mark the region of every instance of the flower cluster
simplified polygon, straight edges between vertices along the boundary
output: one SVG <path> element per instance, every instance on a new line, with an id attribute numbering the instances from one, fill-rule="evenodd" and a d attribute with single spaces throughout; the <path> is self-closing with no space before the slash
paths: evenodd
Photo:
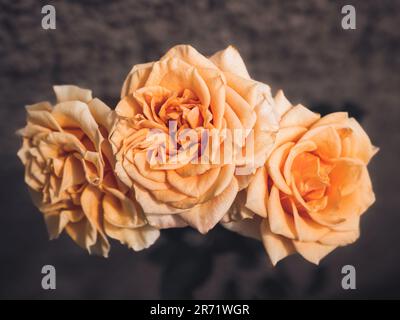
<path id="1" fill-rule="evenodd" d="M 27 107 L 27 125 L 17 132 L 24 141 L 18 155 L 25 167 L 25 179 L 35 204 L 43 214 L 51 238 L 57 238 L 64 230 L 80 246 L 92 253 L 107 256 L 110 249 L 109 238 L 115 239 L 137 251 L 151 246 L 159 237 L 161 229 L 191 226 L 204 234 L 219 224 L 238 233 L 261 240 L 273 264 L 295 251 L 314 264 L 337 247 L 352 243 L 358 238 L 360 216 L 375 200 L 366 165 L 377 150 L 356 120 L 341 112 L 322 117 L 301 105 L 292 105 L 280 90 L 274 97 L 269 86 L 251 78 L 241 57 L 236 49 L 229 47 L 207 58 L 190 46 L 180 45 L 171 49 L 158 61 L 135 65 L 129 73 L 122 87 L 120 100 L 114 110 L 92 95 L 91 91 L 70 85 L 54 86 L 57 103 L 41 102 Z"/>

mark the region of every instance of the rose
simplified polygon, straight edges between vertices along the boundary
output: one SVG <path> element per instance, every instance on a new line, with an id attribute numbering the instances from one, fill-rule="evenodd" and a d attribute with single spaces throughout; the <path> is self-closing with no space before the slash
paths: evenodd
<path id="1" fill-rule="evenodd" d="M 269 87 L 251 79 L 238 52 L 231 46 L 208 59 L 189 46 L 181 45 L 171 49 L 157 62 L 135 65 L 125 81 L 121 95 L 121 100 L 116 108 L 118 119 L 110 138 L 116 155 L 116 172 L 120 179 L 129 187 L 134 190 L 136 198 L 142 207 L 150 224 L 159 228 L 176 227 L 190 225 L 205 233 L 217 224 L 226 213 L 234 200 L 238 191 L 247 185 L 249 173 L 263 164 L 272 145 L 277 123 L 271 108 L 272 99 Z M 233 152 L 225 134 L 230 130 L 237 130 L 243 133 L 242 137 L 233 141 Z M 199 139 L 195 144 L 191 138 L 187 143 L 188 131 Z M 249 147 L 253 151 L 243 158 L 241 152 Z M 176 135 L 171 136 L 170 127 L 175 127 Z M 243 169 L 238 175 L 238 169 Z"/>
<path id="2" fill-rule="evenodd" d="M 275 97 L 275 109 L 280 118 L 280 129 L 277 135 L 273 150 L 264 167 L 258 169 L 254 178 L 249 185 L 245 199 L 239 207 L 243 210 L 249 210 L 256 215 L 255 219 L 229 223 L 225 227 L 246 235 L 261 239 L 274 265 L 281 259 L 294 252 L 298 252 L 306 259 L 316 264 L 326 255 L 337 247 L 353 243 L 359 236 L 359 222 L 361 214 L 374 202 L 375 198 L 366 166 L 377 150 L 371 143 L 368 136 L 355 119 L 348 117 L 347 113 L 342 112 L 332 113 L 322 118 L 301 105 L 292 106 L 280 90 Z"/>
<path id="3" fill-rule="evenodd" d="M 25 180 L 29 187 L 35 204 L 43 214 L 51 239 L 56 238 L 64 229 L 77 244 L 93 253 L 107 256 L 110 248 L 107 236 L 119 240 L 135 250 L 140 250 L 149 246 L 159 237 L 159 231 L 147 225 L 140 208 L 132 198 L 130 191 L 120 182 L 113 172 L 114 159 L 108 139 L 108 133 L 114 121 L 114 113 L 98 98 L 92 99 L 91 91 L 72 86 L 54 86 L 58 102 L 53 108 L 49 102 L 43 102 L 27 107 L 27 125 L 18 132 L 23 138 L 23 144 L 18 154 L 25 167 Z"/>

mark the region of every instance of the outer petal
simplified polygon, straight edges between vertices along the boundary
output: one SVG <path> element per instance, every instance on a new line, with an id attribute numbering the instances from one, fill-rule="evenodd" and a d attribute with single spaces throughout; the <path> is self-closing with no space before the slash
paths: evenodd
<path id="1" fill-rule="evenodd" d="M 230 72 L 247 79 L 250 79 L 250 76 L 244 63 L 238 51 L 232 46 L 229 46 L 225 49 L 217 52 L 209 58 L 220 70 L 226 72 Z"/>
<path id="2" fill-rule="evenodd" d="M 283 128 L 287 127 L 296 126 L 308 127 L 310 126 L 317 121 L 320 117 L 320 115 L 311 111 L 305 107 L 299 104 L 290 109 L 287 113 L 284 114 L 280 122 L 280 126 Z"/>
<path id="3" fill-rule="evenodd" d="M 293 241 L 294 246 L 297 252 L 301 254 L 305 259 L 313 263 L 318 265 L 321 259 L 323 258 L 331 252 L 337 247 L 336 245 L 332 246 L 333 245 L 325 245 L 313 242 L 307 242 Z"/>
<path id="4" fill-rule="evenodd" d="M 262 240 L 261 238 L 260 227 L 261 219 L 243 219 L 245 220 L 226 222 L 228 223 L 221 223 L 221 225 L 225 228 L 229 230 L 237 233 L 244 236 L 252 238 L 258 240 Z"/>
<path id="5" fill-rule="evenodd" d="M 274 266 L 282 259 L 295 252 L 292 241 L 284 237 L 278 235 L 274 233 L 270 230 L 270 227 L 267 219 L 263 219 L 260 227 L 261 233 L 262 241 L 267 252 L 270 258 L 272 263 Z"/>
<path id="6" fill-rule="evenodd" d="M 268 181 L 267 172 L 265 168 L 265 167 L 258 168 L 253 179 L 250 183 L 247 190 L 247 197 L 245 206 L 257 214 L 262 217 L 267 217 L 268 189 L 267 191 Z"/>
<path id="7" fill-rule="evenodd" d="M 188 224 L 197 229 L 204 234 L 208 232 L 211 229 L 219 222 L 229 209 L 233 202 L 237 194 L 238 190 L 238 185 L 236 179 L 232 179 L 230 185 L 220 195 L 209 201 L 201 205 L 199 205 L 190 210 L 189 212 L 181 213 L 181 216 Z"/>
<path id="8" fill-rule="evenodd" d="M 79 87 L 72 85 L 63 85 L 59 86 L 53 86 L 57 99 L 58 102 L 74 101 L 75 100 L 83 102 L 88 102 L 93 99 L 92 98 L 92 91 L 87 89 L 83 89 Z"/>
<path id="9" fill-rule="evenodd" d="M 286 213 L 282 207 L 279 193 L 279 189 L 273 185 L 271 191 L 268 203 L 268 219 L 270 228 L 273 233 L 280 235 L 287 237 L 285 238 L 295 239 L 297 236 L 294 224 L 293 217 Z"/>
<path id="10" fill-rule="evenodd" d="M 158 229 L 179 228 L 185 227 L 189 225 L 178 215 L 177 214 L 173 215 L 167 215 L 169 214 L 165 215 L 147 215 L 146 217 L 148 221 L 149 225 L 150 225 Z"/>
<path id="11" fill-rule="evenodd" d="M 135 251 L 139 251 L 147 248 L 151 246 L 159 238 L 160 234 L 159 230 L 150 226 L 146 225 L 142 227 L 132 229 L 130 228 L 125 228 L 117 227 L 112 224 L 105 222 L 105 229 L 108 236 L 117 240 L 131 248 Z"/>

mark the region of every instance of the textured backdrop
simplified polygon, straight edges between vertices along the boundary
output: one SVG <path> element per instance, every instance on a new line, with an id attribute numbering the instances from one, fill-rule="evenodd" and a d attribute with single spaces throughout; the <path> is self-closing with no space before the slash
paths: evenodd
<path id="1" fill-rule="evenodd" d="M 333 298 L 400 297 L 400 182 L 398 171 L 400 160 L 400 105 L 400 46 L 399 27 L 400 5 L 399 1 L 345 1 L 355 6 L 357 14 L 357 30 L 341 29 L 341 8 L 344 3 L 337 1 L 255 1 L 163 1 L 159 0 L 133 1 L 11 1 L 0 0 L 0 298 Z M 24 105 L 53 98 L 52 84 L 72 83 L 93 89 L 94 94 L 113 106 L 117 103 L 122 81 L 133 64 L 158 59 L 169 47 L 180 43 L 191 44 L 204 54 L 210 54 L 232 43 L 241 53 L 253 77 L 270 84 L 274 91 L 282 87 L 292 102 L 301 103 L 323 113 L 346 109 L 359 120 L 381 150 L 369 166 L 377 198 L 375 205 L 363 216 L 361 237 L 356 244 L 334 251 L 317 267 L 296 256 L 289 257 L 273 269 L 260 243 L 240 237 L 218 227 L 204 237 L 189 229 L 164 231 L 156 245 L 143 252 L 134 253 L 114 242 L 109 260 L 90 256 L 65 236 L 49 243 L 42 217 L 30 201 L 23 179 L 23 169 L 16 156 L 19 142 L 13 132 L 24 125 Z M 57 268 L 57 290 L 49 292 L 41 289 L 41 267 L 50 263 Z M 341 267 L 346 264 L 355 265 L 357 272 L 357 291 L 344 291 L 341 287 Z M 57 13 L 57 30 L 41 29 L 41 6 L 49 3 L 55 6 Z"/>

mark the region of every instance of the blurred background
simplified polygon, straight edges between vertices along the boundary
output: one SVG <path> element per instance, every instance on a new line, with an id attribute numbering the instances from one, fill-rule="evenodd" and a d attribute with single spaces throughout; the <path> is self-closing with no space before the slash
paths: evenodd
<path id="1" fill-rule="evenodd" d="M 398 167 L 400 160 L 400 34 L 399 29 L 400 5 L 399 1 L 309 1 L 214 0 L 72 1 L 0 1 L 0 298 L 75 298 L 112 299 L 203 298 L 263 299 L 280 298 L 400 298 L 400 183 Z M 92 89 L 95 95 L 115 107 L 122 83 L 132 65 L 157 59 L 170 47 L 181 43 L 191 44 L 204 54 L 209 55 L 232 44 L 240 51 L 253 78 L 270 84 L 274 92 L 281 87 L 293 103 L 301 103 L 322 114 L 345 109 L 358 119 L 380 151 L 369 166 L 377 199 L 372 208 L 363 216 L 360 239 L 353 245 L 335 250 L 317 267 L 295 255 L 286 259 L 273 268 L 260 243 L 236 235 L 217 226 L 205 237 L 190 229 L 163 231 L 160 239 L 151 249 L 135 253 L 113 241 L 109 259 L 90 256 L 78 247 L 66 235 L 50 243 L 41 214 L 33 205 L 23 181 L 23 168 L 16 156 L 20 142 L 13 132 L 25 124 L 24 105 L 44 100 L 54 101 L 52 84 L 75 84 Z M 57 272 L 57 290 L 47 292 L 41 288 L 41 267 L 47 264 L 55 265 Z M 356 267 L 357 290 L 341 289 L 341 267 L 348 264 Z M 343 4 L 352 4 L 356 9 L 356 30 L 343 30 L 341 26 Z M 41 9 L 47 3 L 56 7 L 56 30 L 43 30 Z"/>

